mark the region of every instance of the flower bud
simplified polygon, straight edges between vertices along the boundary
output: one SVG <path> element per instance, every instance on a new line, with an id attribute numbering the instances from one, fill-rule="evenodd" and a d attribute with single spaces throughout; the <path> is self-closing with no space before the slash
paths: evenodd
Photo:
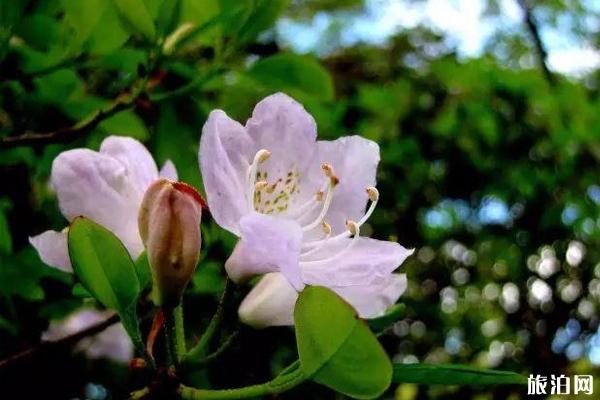
<path id="1" fill-rule="evenodd" d="M 182 293 L 193 275 L 199 258 L 201 242 L 200 223 L 202 206 L 204 202 L 199 193 L 192 187 L 184 183 L 161 179 L 151 184 L 145 194 L 141 206 L 138 218 L 139 232 L 147 251 L 147 255 L 153 278 L 153 301 L 159 306 L 176 306 L 180 302 Z"/>

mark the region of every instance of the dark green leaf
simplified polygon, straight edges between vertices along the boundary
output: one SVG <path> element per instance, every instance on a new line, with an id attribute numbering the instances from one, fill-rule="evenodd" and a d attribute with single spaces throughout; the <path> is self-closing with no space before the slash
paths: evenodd
<path id="1" fill-rule="evenodd" d="M 8 254 L 12 253 L 12 237 L 4 209 L 8 207 L 8 203 L 4 201 L 0 201 L 0 254 L 8 255 Z"/>
<path id="2" fill-rule="evenodd" d="M 475 368 L 461 365 L 445 364 L 394 364 L 393 382 L 398 383 L 442 384 L 445 385 L 486 385 L 509 384 L 527 384 L 527 378 L 519 374 L 508 371 L 491 370 Z"/>
<path id="3" fill-rule="evenodd" d="M 354 309 L 331 290 L 321 287 L 312 287 L 308 286 L 300 294 L 294 312 L 298 352 L 304 373 L 315 381 L 354 398 L 365 399 L 379 397 L 389 386 L 392 375 L 392 365 L 387 355 L 366 324 L 358 318 Z"/>
<path id="4" fill-rule="evenodd" d="M 282 53 L 258 61 L 250 68 L 247 74 L 252 78 L 273 91 L 283 91 L 291 95 L 308 96 L 322 100 L 329 100 L 333 99 L 334 93 L 333 83 L 331 77 L 327 71 L 320 65 L 318 61 L 311 57 L 286 53 Z"/>

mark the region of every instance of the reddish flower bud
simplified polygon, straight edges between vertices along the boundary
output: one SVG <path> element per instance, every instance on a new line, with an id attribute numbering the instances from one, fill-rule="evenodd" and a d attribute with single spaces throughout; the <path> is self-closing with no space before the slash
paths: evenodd
<path id="1" fill-rule="evenodd" d="M 153 279 L 153 301 L 160 306 L 174 306 L 179 304 L 183 292 L 194 273 L 199 256 L 201 243 L 200 223 L 202 206 L 204 202 L 199 193 L 192 187 L 184 183 L 161 179 L 151 184 L 144 196 L 138 217 L 139 233 L 146 248 Z"/>

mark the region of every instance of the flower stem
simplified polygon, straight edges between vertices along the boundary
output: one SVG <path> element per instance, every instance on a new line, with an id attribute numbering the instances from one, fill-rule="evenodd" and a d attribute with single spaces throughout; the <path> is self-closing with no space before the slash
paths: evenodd
<path id="1" fill-rule="evenodd" d="M 187 361 L 187 366 L 193 368 L 200 368 L 204 367 L 218 359 L 231 345 L 239 335 L 239 331 L 237 329 L 227 337 L 224 342 L 220 345 L 218 349 L 202 358 L 198 359 L 190 359 L 186 358 L 185 361 Z"/>
<path id="2" fill-rule="evenodd" d="M 186 354 L 185 358 L 191 360 L 197 359 L 203 357 L 206 353 L 207 348 L 209 345 L 223 319 L 225 310 L 225 306 L 233 294 L 234 285 L 228 278 L 225 282 L 225 287 L 215 313 L 211 319 L 205 331 L 196 345 Z"/>
<path id="3" fill-rule="evenodd" d="M 174 308 L 168 307 L 163 307 L 165 340 L 167 349 L 167 361 L 170 366 L 178 365 L 185 353 L 185 341 L 183 327 L 183 313 L 181 304 Z"/>
<path id="4" fill-rule="evenodd" d="M 183 312 L 183 307 L 181 303 L 174 311 L 175 323 L 175 328 L 176 348 L 179 362 L 181 361 L 185 355 L 187 351 L 185 339 L 184 321 Z"/>
<path id="5" fill-rule="evenodd" d="M 285 369 L 282 373 L 272 380 L 266 383 L 233 389 L 214 390 L 204 389 L 197 389 L 181 385 L 179 388 L 179 393 L 182 399 L 187 400 L 213 400 L 236 399 L 250 398 L 272 394 L 276 394 L 284 392 L 293 388 L 306 380 L 306 377 L 301 369 L 300 362 L 296 361 Z"/>

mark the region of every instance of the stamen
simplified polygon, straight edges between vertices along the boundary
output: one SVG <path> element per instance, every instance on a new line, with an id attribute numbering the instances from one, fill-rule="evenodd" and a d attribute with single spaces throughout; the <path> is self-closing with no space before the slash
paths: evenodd
<path id="1" fill-rule="evenodd" d="M 328 184 L 329 183 L 325 182 L 320 190 L 313 196 L 303 204 L 296 207 L 291 210 L 288 214 L 289 218 L 296 218 L 300 219 L 314 210 L 319 203 L 319 202 L 323 201 L 325 195 L 324 190 L 326 190 Z"/>
<path id="2" fill-rule="evenodd" d="M 322 225 L 323 230 L 326 236 L 323 239 L 321 245 L 317 246 L 310 250 L 300 255 L 300 261 L 304 257 L 310 256 L 318 251 L 327 243 L 327 239 L 330 237 L 332 230 L 331 226 L 326 222 L 323 222 Z"/>
<path id="3" fill-rule="evenodd" d="M 330 164 L 326 163 L 322 163 L 321 167 L 327 177 L 331 178 L 335 176 L 333 168 Z"/>
<path id="4" fill-rule="evenodd" d="M 359 232 L 360 228 L 356 222 L 352 220 L 348 220 L 347 222 L 346 220 L 346 225 L 347 229 L 350 233 L 352 235 L 356 236 Z"/>
<path id="5" fill-rule="evenodd" d="M 374 187 L 367 187 L 366 190 L 367 193 L 369 198 L 372 202 L 374 202 L 378 201 L 379 197 L 379 191 Z"/>
<path id="6" fill-rule="evenodd" d="M 358 223 L 360 227 L 361 226 L 368 220 L 374 211 L 376 207 L 379 198 L 379 194 L 378 190 L 374 187 L 368 187 L 366 190 L 370 200 L 371 200 L 371 203 L 367 211 L 359 221 Z"/>
<path id="7" fill-rule="evenodd" d="M 260 181 L 255 184 L 255 191 L 259 191 L 265 188 L 269 185 L 267 181 Z"/>
<path id="8" fill-rule="evenodd" d="M 330 235 L 332 231 L 332 229 L 329 223 L 323 221 L 322 224 L 323 229 L 326 235 Z"/>
<path id="9" fill-rule="evenodd" d="M 379 194 L 378 190 L 374 187 L 369 187 L 365 189 L 371 202 L 367 211 L 363 216 L 357 223 L 358 227 L 362 226 L 370 217 L 374 211 L 376 207 L 379 198 Z M 326 240 L 330 240 L 330 241 L 352 236 L 353 234 L 351 230 L 347 228 L 347 230 L 335 236 L 328 239 L 322 239 L 304 243 L 303 246 L 305 249 L 306 247 L 310 248 L 314 246 L 320 246 L 322 241 Z"/>
<path id="10" fill-rule="evenodd" d="M 307 225 L 302 228 L 305 232 L 315 228 L 317 226 L 322 223 L 331 204 L 333 197 L 333 191 L 335 187 L 339 182 L 339 180 L 335 174 L 332 166 L 327 163 L 323 163 L 321 167 L 324 173 L 329 179 L 328 185 L 323 207 L 317 218 L 311 223 Z M 321 192 L 317 192 L 316 197 L 318 201 L 322 196 Z"/>
<path id="11" fill-rule="evenodd" d="M 258 165 L 266 161 L 270 157 L 271 153 L 265 149 L 260 149 L 255 155 L 253 161 L 248 170 L 247 185 L 247 202 L 249 210 L 254 210 L 254 195 L 256 188 L 255 184 L 256 176 Z"/>
<path id="12" fill-rule="evenodd" d="M 350 220 L 346 224 L 348 231 L 346 232 L 352 232 L 353 238 L 349 241 L 347 245 L 332 256 L 324 259 L 311 261 L 300 261 L 301 266 L 304 267 L 317 266 L 324 263 L 328 263 L 342 256 L 348 252 L 352 247 L 356 245 L 360 236 L 360 227 L 358 223 L 354 221 Z M 327 239 L 325 239 L 322 244 L 315 248 L 301 255 L 302 256 L 306 256 L 314 253 L 323 246 Z"/>
<path id="13" fill-rule="evenodd" d="M 315 220 L 311 223 L 303 227 L 302 230 L 305 232 L 313 229 L 323 222 L 324 219 L 333 199 L 333 192 L 336 185 L 331 178 L 329 183 L 326 196 L 321 211 Z"/>

